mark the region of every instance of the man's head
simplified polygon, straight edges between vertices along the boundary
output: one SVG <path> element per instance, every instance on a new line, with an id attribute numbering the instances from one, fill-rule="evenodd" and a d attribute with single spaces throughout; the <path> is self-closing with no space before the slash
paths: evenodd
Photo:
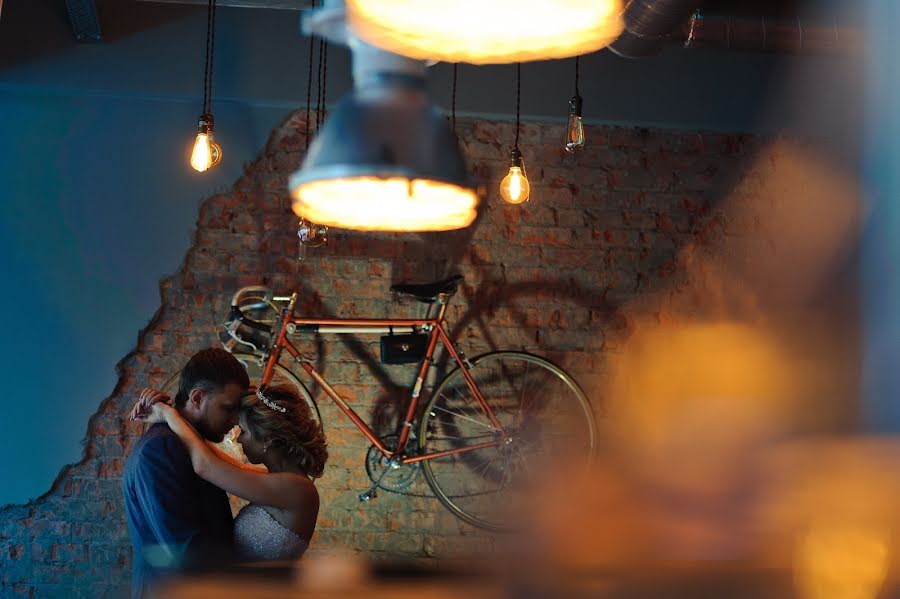
<path id="1" fill-rule="evenodd" d="M 175 406 L 203 437 L 214 442 L 222 441 L 226 433 L 237 424 L 241 397 L 249 386 L 249 378 L 244 366 L 232 355 L 223 349 L 212 348 L 201 351 L 193 355 L 183 369 L 180 378 L 178 391 L 174 400 Z"/>

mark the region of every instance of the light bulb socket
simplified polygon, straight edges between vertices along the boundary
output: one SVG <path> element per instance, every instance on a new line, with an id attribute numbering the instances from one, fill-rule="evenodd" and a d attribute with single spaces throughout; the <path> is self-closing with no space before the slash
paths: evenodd
<path id="1" fill-rule="evenodd" d="M 569 101 L 569 115 L 581 117 L 582 115 L 582 97 L 576 94 Z"/>
<path id="2" fill-rule="evenodd" d="M 204 134 L 211 135 L 213 131 L 214 125 L 214 116 L 210 113 L 204 113 L 199 117 L 198 128 L 198 134 Z"/>
<path id="3" fill-rule="evenodd" d="M 514 147 L 510 152 L 510 167 L 515 167 L 524 168 L 523 160 L 522 155 L 518 147 Z"/>

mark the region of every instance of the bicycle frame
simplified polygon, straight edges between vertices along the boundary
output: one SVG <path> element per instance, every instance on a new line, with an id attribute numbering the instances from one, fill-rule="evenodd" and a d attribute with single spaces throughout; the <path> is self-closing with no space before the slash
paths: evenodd
<path id="1" fill-rule="evenodd" d="M 275 341 L 268 356 L 261 381 L 263 386 L 272 380 L 275 368 L 284 350 L 297 362 L 301 364 L 304 369 L 326 394 L 372 444 L 387 458 L 397 464 L 407 464 L 481 449 L 508 443 L 509 437 L 506 431 L 490 408 L 469 372 L 467 364 L 450 340 L 443 326 L 444 316 L 447 306 L 447 298 L 442 295 L 436 300 L 440 308 L 436 317 L 420 319 L 372 319 L 306 318 L 294 317 L 293 312 L 297 297 L 295 292 L 286 307 L 282 309 Z M 301 358 L 300 353 L 287 337 L 292 334 L 303 333 L 332 334 L 369 334 L 410 333 L 424 332 L 429 334 L 428 346 L 410 395 L 404 419 L 399 426 L 397 447 L 393 450 L 386 448 L 374 432 L 308 361 Z M 439 340 L 458 366 L 470 391 L 498 434 L 498 439 L 469 446 L 412 456 L 403 455 L 410 437 L 410 432 L 419 402 L 421 390 L 428 373 Z"/>

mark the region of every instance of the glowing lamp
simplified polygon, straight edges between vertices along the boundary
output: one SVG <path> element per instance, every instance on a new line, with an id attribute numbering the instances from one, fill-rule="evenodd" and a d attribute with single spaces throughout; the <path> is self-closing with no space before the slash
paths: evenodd
<path id="1" fill-rule="evenodd" d="M 203 172 L 220 162 L 222 154 L 220 146 L 213 139 L 213 122 L 211 114 L 204 114 L 200 118 L 197 134 L 193 148 L 190 161 L 192 167 L 199 172 Z"/>
<path id="2" fill-rule="evenodd" d="M 313 12 L 303 26 L 350 47 L 353 57 L 354 90 L 338 103 L 310 146 L 302 166 L 289 180 L 293 211 L 301 217 L 323 225 L 360 230 L 383 231 L 436 231 L 458 229 L 470 225 L 475 218 L 478 199 L 471 181 L 456 137 L 446 120 L 428 101 L 425 86 L 425 63 L 388 52 L 357 39 L 343 27 L 344 9 L 327 5 Z"/>
<path id="3" fill-rule="evenodd" d="M 511 204 L 520 204 L 528 201 L 530 194 L 530 187 L 525 170 L 524 163 L 520 151 L 515 147 L 510 153 L 510 169 L 508 173 L 501 182 L 500 189 L 500 193 L 503 200 Z"/>
<path id="4" fill-rule="evenodd" d="M 493 64 L 564 58 L 593 52 L 604 48 L 617 38 L 623 29 L 622 0 L 346 0 L 348 24 L 355 34 L 364 41 L 389 51 L 416 59 L 479 64 Z"/>
<path id="5" fill-rule="evenodd" d="M 470 184 L 463 159 L 454 135 L 443 117 L 424 100 L 424 86 L 417 93 L 407 86 L 419 86 L 412 79 L 394 81 L 379 93 L 356 92 L 343 100 L 329 118 L 313 143 L 301 168 L 290 180 L 294 212 L 300 216 L 325 225 L 361 230 L 404 231 L 433 231 L 457 229 L 469 226 L 476 216 L 477 197 Z"/>

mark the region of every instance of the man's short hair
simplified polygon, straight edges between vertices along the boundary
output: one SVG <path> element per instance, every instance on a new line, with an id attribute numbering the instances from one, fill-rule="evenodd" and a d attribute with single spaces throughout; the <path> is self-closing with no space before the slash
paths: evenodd
<path id="1" fill-rule="evenodd" d="M 219 390 L 229 383 L 235 383 L 247 389 L 250 384 L 249 377 L 245 368 L 232 354 L 222 348 L 208 348 L 195 353 L 189 360 L 182 370 L 179 382 L 179 388 L 174 401 L 177 408 L 184 407 L 192 389 L 200 388 L 208 392 Z"/>

